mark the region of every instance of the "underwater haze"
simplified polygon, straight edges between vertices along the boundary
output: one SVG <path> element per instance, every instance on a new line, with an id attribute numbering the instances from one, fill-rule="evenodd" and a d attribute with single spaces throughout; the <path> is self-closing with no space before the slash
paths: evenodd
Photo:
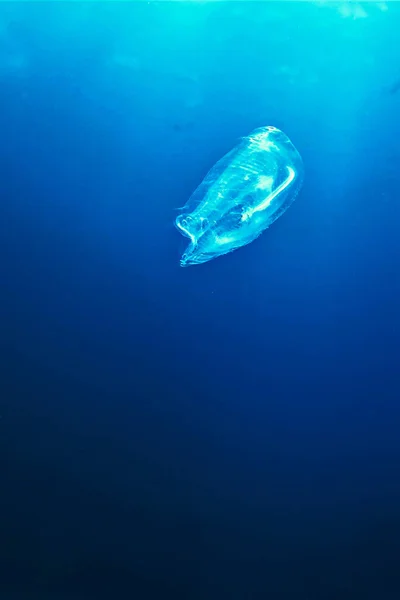
<path id="1" fill-rule="evenodd" d="M 0 403 L 0 600 L 400 600 L 400 196 L 400 2 L 203 1 L 13 2 L 0 2 L 0 275 L 1 372 Z M 214 165 L 255 128 L 276 127 L 290 139 L 304 163 L 304 184 L 290 208 L 258 238 L 234 252 L 186 269 L 179 264 L 188 242 L 173 226 L 180 210 Z"/>

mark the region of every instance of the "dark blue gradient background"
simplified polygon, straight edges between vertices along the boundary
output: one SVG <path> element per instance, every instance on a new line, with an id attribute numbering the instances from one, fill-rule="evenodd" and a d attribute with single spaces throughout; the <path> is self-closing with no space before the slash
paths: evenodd
<path id="1" fill-rule="evenodd" d="M 399 233 L 400 95 L 395 92 L 400 72 L 400 3 L 388 2 L 386 11 L 369 1 L 349 15 L 346 7 L 305 2 L 46 2 L 0 3 L 0 284 L 0 600 L 340 600 L 398 600 L 400 596 L 400 316 Z M 181 269 L 178 262 L 185 242 L 173 227 L 174 216 L 215 161 L 255 127 L 271 124 L 283 129 L 303 156 L 306 174 L 303 190 L 288 212 L 252 245 L 202 266 Z"/>

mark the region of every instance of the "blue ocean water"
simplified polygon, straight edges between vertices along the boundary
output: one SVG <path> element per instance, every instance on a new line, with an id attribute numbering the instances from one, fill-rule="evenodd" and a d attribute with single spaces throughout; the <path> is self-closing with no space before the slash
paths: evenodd
<path id="1" fill-rule="evenodd" d="M 399 171 L 400 151 L 400 2 L 14 2 L 0 2 L 0 241 L 1 245 L 0 532 L 0 600 L 87 600 L 171 598 L 178 600 L 353 600 L 400 599 L 400 379 Z M 182 269 L 178 263 L 186 243 L 173 226 L 175 217 L 212 165 L 255 127 L 275 125 L 291 138 L 304 161 L 305 179 L 301 193 L 285 215 L 252 244 L 203 265 Z"/>

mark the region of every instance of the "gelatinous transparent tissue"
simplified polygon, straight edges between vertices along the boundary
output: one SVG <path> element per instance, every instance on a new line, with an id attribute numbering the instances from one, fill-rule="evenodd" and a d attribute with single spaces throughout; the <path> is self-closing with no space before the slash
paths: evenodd
<path id="1" fill-rule="evenodd" d="M 190 242 L 180 261 L 181 266 L 186 266 L 203 263 L 230 252 L 251 242 L 256 238 L 286 211 L 297 195 L 302 184 L 304 171 L 301 156 L 287 136 L 275 127 L 268 126 L 256 129 L 214 165 L 190 198 L 175 221 L 175 225 L 182 234 L 189 238 Z"/>

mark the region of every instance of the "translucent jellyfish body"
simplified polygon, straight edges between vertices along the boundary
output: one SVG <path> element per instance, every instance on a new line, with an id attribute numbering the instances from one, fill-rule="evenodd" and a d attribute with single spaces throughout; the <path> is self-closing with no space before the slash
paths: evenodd
<path id="1" fill-rule="evenodd" d="M 190 242 L 180 261 L 181 266 L 186 266 L 203 263 L 230 252 L 253 241 L 286 211 L 295 198 L 302 184 L 304 170 L 301 156 L 286 135 L 275 127 L 268 126 L 254 130 L 234 148 L 214 165 L 190 198 L 175 221 L 175 225 L 181 233 L 189 238 Z"/>

